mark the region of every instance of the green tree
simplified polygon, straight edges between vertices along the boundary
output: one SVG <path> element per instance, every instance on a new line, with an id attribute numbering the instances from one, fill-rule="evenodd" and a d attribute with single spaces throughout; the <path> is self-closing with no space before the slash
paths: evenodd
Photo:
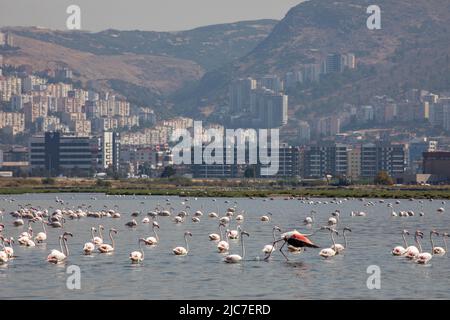
<path id="1" fill-rule="evenodd" d="M 393 185 L 394 183 L 393 179 L 389 175 L 386 171 L 379 171 L 374 180 L 374 183 L 378 185 Z"/>

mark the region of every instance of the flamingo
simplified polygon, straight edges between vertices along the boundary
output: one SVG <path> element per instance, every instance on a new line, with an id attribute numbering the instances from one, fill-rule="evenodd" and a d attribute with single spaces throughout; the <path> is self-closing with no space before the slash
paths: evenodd
<path id="1" fill-rule="evenodd" d="M 265 254 L 269 254 L 273 252 L 276 249 L 276 245 L 268 244 L 267 246 L 266 244 L 262 250 Z M 281 232 L 281 228 L 277 226 L 274 226 L 272 230 L 273 241 L 276 242 L 275 231 L 277 231 Z"/>
<path id="2" fill-rule="evenodd" d="M 0 265 L 6 264 L 9 260 L 9 258 L 7 254 L 3 249 L 1 252 L 0 250 Z"/>
<path id="3" fill-rule="evenodd" d="M 315 215 L 316 211 L 312 210 L 311 212 L 311 216 L 307 216 L 304 220 L 305 221 L 303 221 L 305 225 L 312 225 L 314 223 L 315 219 Z"/>
<path id="4" fill-rule="evenodd" d="M 229 263 L 238 263 L 244 259 L 245 257 L 245 250 L 244 239 L 243 235 L 249 236 L 249 233 L 246 232 L 241 230 L 240 233 L 241 248 L 241 252 L 242 256 L 235 254 L 228 255 L 224 258 L 224 262 Z"/>
<path id="5" fill-rule="evenodd" d="M 149 217 L 145 217 L 142 219 L 142 223 L 145 224 L 149 223 L 150 222 L 150 218 Z"/>
<path id="6" fill-rule="evenodd" d="M 135 219 L 132 219 L 132 220 L 126 223 L 125 225 L 128 227 L 133 228 L 131 227 L 136 227 L 137 225 L 137 223 Z"/>
<path id="7" fill-rule="evenodd" d="M 436 235 L 439 236 L 439 234 L 436 230 L 432 230 L 430 234 L 430 238 L 432 245 L 432 251 L 433 255 L 444 255 L 446 252 L 447 246 L 444 234 L 443 237 L 446 249 L 445 249 L 441 247 L 434 246 L 434 242 L 432 240 L 432 235 Z"/>
<path id="8" fill-rule="evenodd" d="M 313 234 L 307 235 L 302 234 L 296 230 L 294 230 L 285 233 L 281 235 L 281 239 L 274 241 L 273 246 L 277 243 L 281 241 L 284 241 L 283 245 L 281 246 L 279 250 L 288 262 L 289 260 L 287 256 L 286 256 L 282 250 L 285 245 L 287 244 L 293 247 L 298 248 L 310 247 L 311 248 L 320 248 L 312 242 L 308 237 L 309 236 Z M 270 257 L 272 253 L 269 253 L 265 258 L 264 260 L 268 260 Z"/>
<path id="9" fill-rule="evenodd" d="M 325 258 L 327 258 L 332 257 L 336 255 L 336 251 L 332 248 L 336 246 L 336 245 L 333 234 L 337 234 L 338 236 L 338 232 L 334 229 L 330 227 L 326 227 L 323 229 L 326 229 L 330 231 L 331 238 L 333 243 L 332 247 L 323 249 L 320 251 L 319 255 Z"/>
<path id="10" fill-rule="evenodd" d="M 73 236 L 73 234 L 68 232 L 64 232 L 64 234 L 59 236 L 60 247 L 60 251 L 56 250 L 57 249 L 52 250 L 50 254 L 46 257 L 48 262 L 56 264 L 61 263 L 65 261 L 69 255 L 69 252 L 67 244 L 67 240 L 66 236 L 68 235 Z M 63 246 L 63 242 L 64 244 L 64 249 Z"/>
<path id="11" fill-rule="evenodd" d="M 158 234 L 156 232 L 155 228 L 160 228 L 159 224 L 155 221 L 153 221 L 152 226 L 153 234 L 154 232 L 154 237 L 149 237 L 145 239 L 145 244 L 148 245 L 156 245 L 158 243 L 159 239 Z"/>
<path id="12" fill-rule="evenodd" d="M 10 259 L 14 257 L 14 251 L 12 245 L 14 243 L 14 239 L 11 237 L 8 239 L 4 239 L 4 237 L 0 235 L 0 239 L 2 240 L 3 250 L 8 256 L 9 260 Z M 10 246 L 7 247 L 3 244 L 6 243 Z"/>
<path id="13" fill-rule="evenodd" d="M 429 262 L 432 258 L 432 254 L 425 252 L 422 251 L 422 247 L 419 241 L 417 240 L 420 252 L 416 257 L 416 262 L 419 264 L 425 264 Z M 430 239 L 432 246 L 433 249 L 434 247 L 434 243 L 432 239 L 432 235 L 434 231 L 430 231 Z M 420 233 L 418 237 L 423 238 L 423 233 Z"/>
<path id="14" fill-rule="evenodd" d="M 222 227 L 225 227 L 225 225 L 221 223 L 219 225 L 219 231 L 220 235 L 218 234 L 214 234 L 216 233 L 209 234 L 209 240 L 212 241 L 219 241 L 223 236 Z"/>
<path id="15" fill-rule="evenodd" d="M 350 228 L 346 227 L 343 229 L 344 245 L 339 244 L 335 244 L 331 247 L 334 251 L 335 249 L 336 254 L 338 254 L 340 253 L 347 248 L 348 245 L 346 235 L 346 231 L 352 232 L 352 230 Z"/>
<path id="16" fill-rule="evenodd" d="M 241 214 L 237 215 L 235 219 L 240 223 L 244 220 L 244 216 L 243 215 L 244 211 L 242 211 Z"/>
<path id="17" fill-rule="evenodd" d="M 445 247 L 445 249 L 442 248 L 437 250 L 436 249 L 440 247 L 436 247 L 434 251 L 434 254 L 439 255 L 445 255 L 448 250 L 447 244 L 446 237 L 450 237 L 449 233 L 443 233 L 443 239 Z"/>
<path id="18" fill-rule="evenodd" d="M 408 247 L 405 235 L 409 235 L 409 233 L 407 230 L 403 230 L 402 232 L 402 236 L 404 244 L 404 247 L 400 246 L 396 246 L 392 251 L 392 254 L 395 256 L 401 256 L 405 254 L 407 250 Z"/>
<path id="19" fill-rule="evenodd" d="M 43 232 L 40 232 L 36 235 L 35 240 L 38 243 L 43 243 L 47 238 L 47 232 L 45 227 L 45 223 L 42 219 L 42 222 Z"/>
<path id="20" fill-rule="evenodd" d="M 228 252 L 229 248 L 229 243 L 228 238 L 229 234 L 229 230 L 227 229 L 225 233 L 225 239 L 227 240 L 222 240 L 218 243 L 217 248 L 219 252 L 220 253 L 224 253 Z"/>
<path id="21" fill-rule="evenodd" d="M 145 242 L 144 243 L 147 241 L 143 238 L 140 238 L 138 241 L 139 251 L 134 251 L 130 253 L 129 259 L 130 259 L 132 263 L 139 263 L 143 261 L 144 259 L 144 252 L 141 245 L 141 242 Z"/>
<path id="22" fill-rule="evenodd" d="M 410 247 L 406 248 L 406 252 L 405 254 L 406 258 L 410 259 L 414 259 L 418 256 L 420 252 L 418 248 L 415 246 L 408 246 Z M 420 245 L 418 239 L 419 235 L 423 237 L 423 233 L 421 231 L 417 230 L 414 237 L 415 239 L 416 245 L 417 243 L 419 247 Z"/>
<path id="23" fill-rule="evenodd" d="M 272 214 L 273 213 L 268 212 L 267 215 L 265 215 L 261 216 L 260 220 L 263 222 L 269 222 L 271 220 Z"/>
<path id="24" fill-rule="evenodd" d="M 96 245 L 98 246 L 102 244 L 103 244 L 103 239 L 102 230 L 104 230 L 104 227 L 101 225 L 99 225 L 98 228 L 98 232 L 99 236 L 94 237 L 94 235 L 92 232 L 93 239 L 92 237 L 92 242 Z"/>
<path id="25" fill-rule="evenodd" d="M 192 233 L 188 231 L 187 230 L 184 234 L 185 243 L 186 247 L 177 247 L 173 249 L 173 253 L 176 255 L 187 255 L 189 251 L 188 241 L 187 240 L 187 236 L 192 236 Z"/>
<path id="26" fill-rule="evenodd" d="M 104 244 L 99 245 L 98 249 L 100 252 L 101 253 L 110 253 L 114 251 L 115 247 L 114 239 L 113 238 L 112 233 L 117 234 L 117 230 L 112 228 L 111 228 L 109 232 L 109 236 L 111 240 L 111 245 L 102 243 Z"/>
<path id="27" fill-rule="evenodd" d="M 95 244 L 91 242 L 88 242 L 84 244 L 83 251 L 85 255 L 90 255 L 95 249 Z M 95 238 L 94 233 L 96 231 L 95 227 L 91 227 L 91 235 L 93 240 Z"/>

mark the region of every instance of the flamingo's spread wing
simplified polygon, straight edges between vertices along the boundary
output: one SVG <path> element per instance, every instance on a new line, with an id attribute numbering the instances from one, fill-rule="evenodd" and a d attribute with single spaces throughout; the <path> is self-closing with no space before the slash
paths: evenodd
<path id="1" fill-rule="evenodd" d="M 319 248 L 319 246 L 315 245 L 311 240 L 304 235 L 295 230 L 296 231 L 289 232 L 285 234 L 286 236 L 285 240 L 286 239 L 288 243 L 289 244 L 295 247 L 306 247 Z"/>

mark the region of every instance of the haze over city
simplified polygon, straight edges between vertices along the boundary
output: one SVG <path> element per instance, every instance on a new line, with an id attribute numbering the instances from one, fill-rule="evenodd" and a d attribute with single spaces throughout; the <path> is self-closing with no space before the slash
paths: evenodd
<path id="1" fill-rule="evenodd" d="M 218 0 L 135 0 L 121 1 L 99 0 L 47 0 L 43 1 L 27 0 L 0 0 L 0 27 L 9 26 L 38 26 L 47 28 L 64 30 L 66 26 L 66 8 L 73 4 L 80 6 L 82 13 L 82 29 L 88 31 L 99 31 L 109 29 L 130 30 L 167 31 L 186 30 L 202 26 L 248 20 L 267 19 L 281 19 L 291 7 L 303 1 L 301 0 L 230 0 L 226 1 Z"/>

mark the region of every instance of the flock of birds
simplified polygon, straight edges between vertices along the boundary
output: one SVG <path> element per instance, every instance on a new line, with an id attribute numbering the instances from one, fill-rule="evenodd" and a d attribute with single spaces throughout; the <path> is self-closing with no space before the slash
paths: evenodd
<path id="1" fill-rule="evenodd" d="M 93 212 L 92 207 L 84 204 L 77 209 L 56 209 L 51 212 L 47 209 L 36 208 L 29 204 L 9 213 L 14 218 L 10 225 L 0 224 L 0 264 L 4 265 L 15 258 L 13 244 L 28 247 L 34 247 L 46 242 L 49 236 L 47 227 L 63 229 L 58 238 L 59 242 L 59 248 L 51 250 L 46 259 L 49 263 L 58 264 L 63 263 L 69 259 L 69 238 L 74 237 L 73 233 L 67 231 L 65 227 L 66 219 L 80 221 L 84 217 L 121 219 L 121 215 L 117 210 L 117 204 L 112 210 L 105 206 L 103 210 Z M 320 231 L 330 232 L 330 246 L 319 251 L 320 256 L 327 259 L 342 253 L 348 248 L 347 234 L 353 230 L 346 226 L 341 227 L 341 210 L 336 210 L 329 216 L 326 225 L 316 228 L 312 227 L 316 224 L 316 211 L 312 210 L 310 216 L 305 217 L 303 224 L 313 230 L 311 234 L 303 234 L 296 230 L 284 232 L 279 226 L 273 226 L 272 233 L 273 242 L 264 246 L 261 251 L 265 254 L 264 260 L 268 260 L 275 251 L 279 250 L 286 260 L 290 260 L 282 249 L 286 246 L 289 253 L 297 254 L 303 252 L 307 248 L 320 248 L 309 238 Z M 218 210 L 204 215 L 210 219 L 216 219 L 218 228 L 216 233 L 208 234 L 208 240 L 216 243 L 217 252 L 224 255 L 223 261 L 227 263 L 240 263 L 245 257 L 245 249 L 244 238 L 251 235 L 241 227 L 246 215 L 244 210 L 238 213 L 236 200 L 234 206 L 230 206 L 222 217 Z M 156 246 L 161 240 L 158 234 L 160 226 L 157 220 L 165 217 L 172 219 L 173 223 L 180 224 L 184 223 L 189 217 L 193 223 L 200 223 L 204 216 L 203 206 L 191 214 L 190 199 L 186 198 L 180 203 L 185 207 L 178 212 L 171 206 L 170 199 L 166 199 L 166 203 L 162 206 L 158 204 L 154 210 L 147 213 L 140 223 L 152 226 L 152 235 L 137 239 L 137 248 L 129 254 L 129 260 L 133 263 L 141 263 L 145 257 L 144 246 Z M 446 239 L 450 234 L 446 232 L 441 233 L 435 230 L 430 230 L 431 253 L 423 252 L 421 241 L 425 234 L 418 229 L 414 235 L 416 246 L 408 246 L 406 236 L 410 234 L 407 230 L 403 230 L 402 234 L 404 246 L 396 246 L 392 251 L 393 256 L 403 256 L 420 264 L 426 264 L 435 256 L 444 256 L 448 250 Z M 115 237 L 118 232 L 114 227 L 108 230 L 108 240 L 103 235 L 105 228 L 100 224 L 96 227 L 90 227 L 90 238 L 80 250 L 80 254 L 91 255 L 95 252 L 102 254 L 111 254 L 116 250 Z M 184 246 L 178 246 L 172 249 L 173 255 L 182 256 L 189 254 L 189 239 L 194 235 L 189 231 L 184 231 Z M 308 199 L 300 198 L 303 203 L 314 205 L 331 203 L 340 204 L 348 199 L 334 199 L 329 201 L 313 201 Z M 241 254 L 230 254 L 230 240 L 240 241 L 241 249 Z M 130 221 L 126 222 L 125 226 L 131 229 L 138 226 L 137 218 L 142 213 L 134 212 Z M 15 227 L 27 227 L 26 231 L 22 232 L 17 236 L 17 240 L 11 236 L 7 237 L 6 233 L 12 234 Z M 391 211 L 391 216 L 407 217 L 416 215 L 413 211 L 402 211 L 398 213 Z M 272 213 L 268 213 L 258 218 L 263 223 L 272 222 Z M 361 211 L 351 211 L 350 217 L 364 217 L 368 213 Z M 435 246 L 434 239 L 438 236 L 442 236 L 444 247 Z M 43 230 L 35 234 L 32 225 L 41 224 Z M 336 243 L 336 236 L 342 234 L 344 244 Z M 54 200 L 60 205 L 64 206 L 64 200 L 58 198 Z M 371 200 L 363 205 L 368 207 L 376 205 Z M 3 223 L 4 212 L 0 210 L 0 218 Z M 441 207 L 437 211 L 442 213 L 446 210 Z M 236 229 L 230 228 L 235 221 Z M 388 203 L 387 207 L 392 208 L 392 203 Z M 384 199 L 378 201 L 384 204 Z M 419 215 L 424 215 L 422 210 Z"/>

